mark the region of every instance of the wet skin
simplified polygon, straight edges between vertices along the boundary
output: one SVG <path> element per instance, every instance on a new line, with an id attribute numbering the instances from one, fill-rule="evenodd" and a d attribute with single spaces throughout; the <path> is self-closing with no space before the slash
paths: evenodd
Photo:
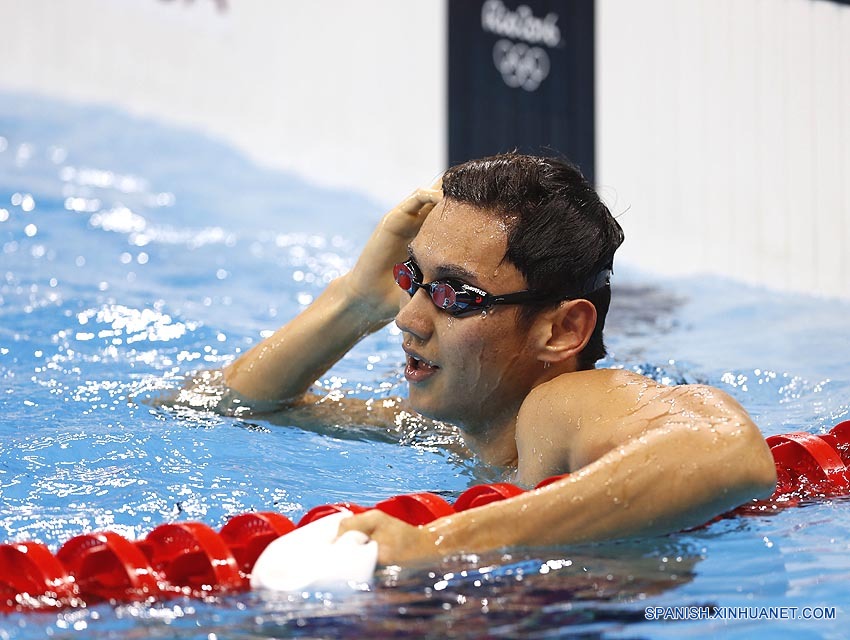
<path id="1" fill-rule="evenodd" d="M 359 529 L 378 541 L 382 563 L 401 563 L 508 545 L 573 542 L 665 533 L 697 525 L 751 498 L 769 496 L 776 481 L 772 458 L 760 433 L 741 406 L 725 393 L 703 386 L 666 387 L 637 374 L 619 370 L 577 371 L 578 357 L 595 325 L 595 310 L 584 301 L 565 301 L 556 311 L 539 313 L 528 327 L 517 322 L 517 307 L 497 308 L 486 314 L 453 319 L 436 307 L 421 288 L 410 299 L 404 292 L 396 323 L 403 332 L 411 403 L 418 412 L 459 425 L 468 445 L 487 463 L 516 468 L 516 482 L 529 487 L 549 476 L 571 471 L 568 478 L 516 498 L 437 520 L 425 527 L 410 527 L 379 512 L 369 512 L 343 522 L 341 530 Z M 426 282 L 450 276 L 496 294 L 527 289 L 525 278 L 504 260 L 508 233 L 493 214 L 461 203 L 441 201 L 430 214 L 409 249 Z"/>
<path id="2" fill-rule="evenodd" d="M 568 351 L 555 361 L 540 340 L 554 316 L 546 313 L 530 325 L 517 323 L 517 306 L 494 307 L 487 313 L 454 318 L 436 307 L 422 288 L 411 299 L 403 291 L 396 323 L 403 332 L 411 406 L 422 414 L 459 425 L 467 442 L 487 463 L 517 468 L 516 480 L 530 486 L 549 476 L 582 468 L 603 457 L 606 453 L 651 431 L 685 425 L 694 429 L 703 424 L 713 435 L 712 442 L 724 434 L 734 438 L 752 433 L 760 443 L 761 437 L 744 410 L 729 395 L 703 386 L 666 387 L 644 377 L 620 370 L 576 371 L 576 358 Z M 507 246 L 507 230 L 497 216 L 466 204 L 444 200 L 431 212 L 409 249 L 426 282 L 449 276 L 498 295 L 527 289 L 527 283 L 517 268 L 503 259 Z M 582 347 L 587 337 L 580 335 L 568 338 Z"/>
<path id="3" fill-rule="evenodd" d="M 544 364 L 535 357 L 526 331 L 517 322 L 518 306 L 494 306 L 485 313 L 478 312 L 462 317 L 453 317 L 435 306 L 425 290 L 419 289 L 412 298 L 401 291 L 401 307 L 395 321 L 403 333 L 403 348 L 407 354 L 406 377 L 409 383 L 409 402 L 415 410 L 427 416 L 458 425 L 475 448 L 486 451 L 485 457 L 492 463 L 503 465 L 516 464 L 516 453 L 513 438 L 516 417 L 524 399 L 545 373 Z M 409 249 L 426 283 L 441 278 L 453 278 L 495 294 L 510 293 L 527 289 L 525 279 L 513 265 L 503 260 L 507 246 L 507 230 L 490 214 L 465 204 L 443 201 L 431 212 Z"/>
<path id="4" fill-rule="evenodd" d="M 530 323 L 518 324 L 516 306 L 495 307 L 486 314 L 454 319 L 436 307 L 421 289 L 411 298 L 392 281 L 392 265 L 412 255 L 427 282 L 444 277 L 458 278 L 496 295 L 527 289 L 524 277 L 503 259 L 508 235 L 495 214 L 441 198 L 439 191 L 419 190 L 387 214 L 369 241 L 352 271 L 331 283 L 309 308 L 221 372 L 229 394 L 246 406 L 308 406 L 313 400 L 305 394 L 310 385 L 364 335 L 384 326 L 394 314 L 403 333 L 410 402 L 420 413 L 456 423 L 466 442 L 486 463 L 516 469 L 516 481 L 528 487 L 553 474 L 571 472 L 570 477 L 520 496 L 438 520 L 424 527 L 411 527 L 376 510 L 347 519 L 339 530 L 360 529 L 379 542 L 381 563 L 397 563 L 433 559 L 461 551 L 476 552 L 505 546 L 562 543 L 665 533 L 697 525 L 752 498 L 765 497 L 773 491 L 775 474 L 772 457 L 761 435 L 744 410 L 728 394 L 703 386 L 665 387 L 636 374 L 618 370 L 577 371 L 578 359 L 596 324 L 596 310 L 587 300 L 570 300 L 536 314 Z M 337 404 L 351 415 L 356 400 Z M 390 415 L 404 406 L 385 407 Z M 389 419 L 375 411 L 374 419 Z"/>

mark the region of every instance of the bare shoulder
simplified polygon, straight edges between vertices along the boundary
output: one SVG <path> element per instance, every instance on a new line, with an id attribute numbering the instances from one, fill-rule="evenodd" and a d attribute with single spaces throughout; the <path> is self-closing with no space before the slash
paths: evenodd
<path id="1" fill-rule="evenodd" d="M 741 405 L 725 392 L 706 385 L 667 386 L 633 372 L 615 369 L 601 369 L 564 374 L 537 387 L 526 397 L 517 419 L 517 441 L 521 477 L 525 460 L 527 469 L 536 468 L 536 475 L 573 471 L 593 462 L 610 451 L 660 428 L 684 427 L 690 432 L 710 431 L 714 437 L 743 435 L 756 441 L 763 440 L 759 431 Z"/>
<path id="2" fill-rule="evenodd" d="M 572 471 L 583 465 L 588 448 L 599 449 L 599 442 L 607 443 L 613 440 L 609 433 L 613 421 L 610 417 L 610 394 L 613 389 L 633 384 L 632 374 L 618 370 L 600 369 L 563 374 L 534 388 L 524 400 L 517 418 L 516 436 L 518 456 L 518 481 L 527 484 L 533 484 L 548 476 Z"/>
<path id="3" fill-rule="evenodd" d="M 707 416 L 728 416 L 749 417 L 741 405 L 727 393 L 708 385 L 698 384 L 668 386 L 636 373 L 620 369 L 599 369 L 565 374 L 536 387 L 528 396 L 522 406 L 521 415 L 539 420 L 549 416 L 562 420 L 566 415 L 576 420 L 580 417 L 611 417 L 621 420 L 628 417 L 652 422 L 654 417 L 675 415 L 696 419 Z"/>
<path id="4" fill-rule="evenodd" d="M 629 403 L 647 398 L 653 398 L 667 388 L 641 375 L 621 369 L 596 369 L 565 374 L 559 376 L 534 388 L 522 404 L 521 414 L 539 419 L 554 415 L 552 410 L 560 410 L 576 417 L 588 412 L 599 411 L 612 404 Z"/>

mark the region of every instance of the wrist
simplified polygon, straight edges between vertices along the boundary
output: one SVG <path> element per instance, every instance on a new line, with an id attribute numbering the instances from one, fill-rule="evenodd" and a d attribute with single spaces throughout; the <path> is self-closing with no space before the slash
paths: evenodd
<path id="1" fill-rule="evenodd" d="M 528 531 L 529 517 L 521 507 L 522 496 L 503 500 L 435 520 L 427 526 L 436 548 L 442 556 L 463 553 L 478 553 L 525 543 Z"/>
<path id="2" fill-rule="evenodd" d="M 393 320 L 398 309 L 394 307 L 390 308 L 381 300 L 375 300 L 370 296 L 360 291 L 352 280 L 350 272 L 332 281 L 328 288 L 333 290 L 333 295 L 339 298 L 344 308 L 359 319 L 365 332 L 375 332 Z"/>
<path id="3" fill-rule="evenodd" d="M 493 545 L 490 541 L 482 539 L 482 522 L 477 518 L 477 514 L 467 511 L 454 515 L 446 516 L 433 521 L 425 527 L 435 550 L 440 557 L 445 557 L 462 553 L 472 553 L 485 551 L 500 545 Z"/>

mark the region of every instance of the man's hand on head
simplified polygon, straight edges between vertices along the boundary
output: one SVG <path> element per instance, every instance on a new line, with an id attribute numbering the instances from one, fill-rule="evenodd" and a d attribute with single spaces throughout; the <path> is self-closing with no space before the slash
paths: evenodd
<path id="1" fill-rule="evenodd" d="M 433 189 L 417 189 L 407 198 L 386 214 L 369 239 L 353 269 L 343 277 L 348 287 L 370 312 L 384 320 L 390 320 L 398 310 L 399 290 L 393 279 L 392 271 L 395 264 L 406 259 L 408 255 L 407 246 L 415 238 L 427 216 L 442 199 L 442 191 Z"/>
<path id="2" fill-rule="evenodd" d="M 381 328 L 395 317 L 402 293 L 393 280 L 393 265 L 407 258 L 407 244 L 417 235 L 425 218 L 441 199 L 443 193 L 438 189 L 419 189 L 385 215 L 367 243 L 356 264 L 350 272 L 330 283 L 308 308 L 222 370 L 222 379 L 228 393 L 246 401 L 250 407 L 294 407 L 299 405 L 313 382 L 321 376 L 363 337 Z"/>

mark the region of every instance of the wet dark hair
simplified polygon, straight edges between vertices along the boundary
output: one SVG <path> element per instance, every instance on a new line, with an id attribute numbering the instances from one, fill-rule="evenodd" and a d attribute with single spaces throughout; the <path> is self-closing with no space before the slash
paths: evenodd
<path id="1" fill-rule="evenodd" d="M 602 335 L 611 295 L 610 286 L 604 278 L 594 281 L 599 274 L 612 267 L 614 254 L 625 238 L 622 229 L 577 167 L 563 159 L 508 153 L 466 162 L 450 168 L 443 176 L 443 190 L 445 198 L 469 204 L 496 214 L 503 218 L 508 228 L 507 250 L 504 258 L 518 269 L 526 279 L 529 289 L 542 292 L 552 303 L 543 308 L 556 306 L 561 299 L 578 297 L 589 300 L 597 310 L 596 327 L 578 362 L 579 369 L 591 369 L 606 353 Z M 520 321 L 529 323 L 542 306 L 524 305 L 519 312 Z"/>

